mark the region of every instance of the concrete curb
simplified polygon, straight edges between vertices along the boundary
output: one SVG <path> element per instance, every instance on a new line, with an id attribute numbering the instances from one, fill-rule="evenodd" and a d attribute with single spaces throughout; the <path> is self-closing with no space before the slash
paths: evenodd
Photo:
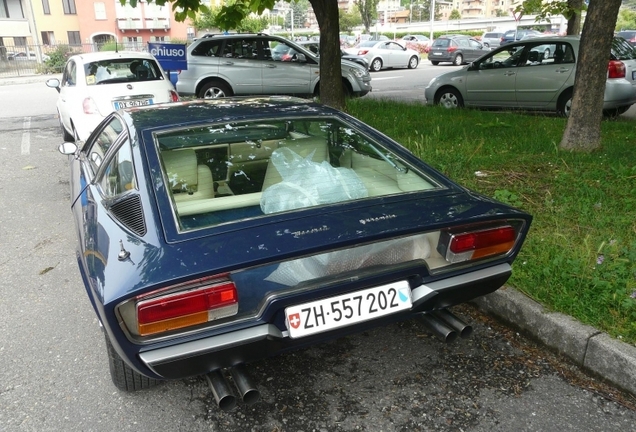
<path id="1" fill-rule="evenodd" d="M 550 348 L 566 356 L 578 365 L 618 387 L 636 395 L 636 347 L 612 338 L 608 335 L 590 326 L 583 324 L 564 314 L 546 311 L 543 306 L 511 287 L 504 287 L 489 295 L 475 299 L 474 303 L 484 311 L 518 328 Z"/>

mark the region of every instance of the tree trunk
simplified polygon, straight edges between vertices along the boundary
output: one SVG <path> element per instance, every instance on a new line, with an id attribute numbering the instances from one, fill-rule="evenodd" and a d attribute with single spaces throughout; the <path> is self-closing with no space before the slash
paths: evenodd
<path id="1" fill-rule="evenodd" d="M 341 52 L 339 36 L 339 15 L 338 4 L 336 0 L 309 0 L 312 6 L 320 29 L 320 80 L 319 84 L 320 102 L 331 107 L 342 110 L 346 109 L 341 70 Z"/>
<path id="2" fill-rule="evenodd" d="M 570 11 L 574 11 L 568 19 L 567 26 L 567 35 L 578 35 L 581 31 L 581 10 L 583 6 L 583 0 L 568 0 L 567 5 Z"/>
<path id="3" fill-rule="evenodd" d="M 590 151 L 600 147 L 602 113 L 609 55 L 614 31 L 621 0 L 591 0 L 582 33 L 578 54 L 577 65 L 571 111 L 560 146 L 561 148 L 571 150 Z"/>

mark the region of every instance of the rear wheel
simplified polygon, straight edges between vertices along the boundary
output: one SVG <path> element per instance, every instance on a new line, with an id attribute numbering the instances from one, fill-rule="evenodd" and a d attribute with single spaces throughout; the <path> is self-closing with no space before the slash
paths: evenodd
<path id="1" fill-rule="evenodd" d="M 408 67 L 409 69 L 413 69 L 417 68 L 418 64 L 419 64 L 419 60 L 417 56 L 412 56 L 409 60 Z"/>
<path id="2" fill-rule="evenodd" d="M 630 107 L 631 106 L 622 106 L 624 107 L 620 107 L 612 109 L 605 110 L 603 111 L 603 115 L 604 117 L 613 118 L 617 117 L 622 114 L 626 112 Z"/>
<path id="3" fill-rule="evenodd" d="M 432 65 L 437 66 L 440 62 L 438 61 L 431 61 Z"/>
<path id="4" fill-rule="evenodd" d="M 442 106 L 448 109 L 453 109 L 463 107 L 463 99 L 459 91 L 454 88 L 450 87 L 446 87 L 439 90 L 435 96 L 434 101 L 436 105 Z"/>
<path id="5" fill-rule="evenodd" d="M 376 58 L 371 62 L 371 66 L 370 67 L 371 71 L 376 72 L 380 71 L 382 68 L 382 64 L 383 66 L 382 60 L 378 58 Z"/>
<path id="6" fill-rule="evenodd" d="M 197 96 L 204 99 L 213 99 L 225 97 L 229 97 L 233 95 L 233 93 L 230 87 L 224 83 L 217 81 L 212 81 L 205 84 L 200 90 Z"/>
<path id="7" fill-rule="evenodd" d="M 464 60 L 462 55 L 461 54 L 457 54 L 454 59 L 453 62 L 454 65 L 458 66 L 462 65 Z"/>
<path id="8" fill-rule="evenodd" d="M 561 116 L 568 117 L 570 113 L 572 101 L 572 89 L 568 89 L 562 93 L 559 98 L 557 102 L 557 113 Z"/>
<path id="9" fill-rule="evenodd" d="M 128 366 L 119 355 L 114 348 L 107 334 L 105 333 L 106 344 L 108 355 L 111 378 L 114 384 L 119 390 L 128 391 L 135 391 L 150 388 L 155 386 L 162 381 L 154 379 L 152 379 L 142 375 Z"/>

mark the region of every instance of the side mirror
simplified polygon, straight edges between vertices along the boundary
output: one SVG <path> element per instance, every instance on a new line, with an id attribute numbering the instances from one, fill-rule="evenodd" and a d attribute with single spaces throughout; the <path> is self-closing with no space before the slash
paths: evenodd
<path id="1" fill-rule="evenodd" d="M 69 156 L 73 155 L 77 152 L 78 148 L 78 147 L 75 143 L 71 142 L 64 142 L 58 147 L 58 151 L 62 154 Z"/>
<path id="2" fill-rule="evenodd" d="M 46 85 L 49 87 L 54 88 L 59 92 L 60 92 L 60 81 L 56 78 L 51 78 L 46 81 Z"/>
<path id="3" fill-rule="evenodd" d="M 307 61 L 305 54 L 299 53 L 296 56 L 296 60 L 297 62 L 306 63 Z"/>
<path id="4" fill-rule="evenodd" d="M 470 62 L 472 63 L 469 63 L 467 70 L 471 71 L 474 70 L 478 70 L 480 65 L 474 62 Z"/>

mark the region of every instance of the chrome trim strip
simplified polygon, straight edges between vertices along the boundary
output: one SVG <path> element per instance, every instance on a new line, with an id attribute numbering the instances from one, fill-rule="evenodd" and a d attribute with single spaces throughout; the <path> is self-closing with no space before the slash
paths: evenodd
<path id="1" fill-rule="evenodd" d="M 462 275 L 440 280 L 426 284 L 412 290 L 412 300 L 414 305 L 423 301 L 430 297 L 434 293 L 440 292 L 450 288 L 477 280 L 489 278 L 511 272 L 511 266 L 507 262 L 496 266 L 483 269 L 467 273 Z"/>
<path id="2" fill-rule="evenodd" d="M 151 368 L 156 365 L 166 362 L 222 350 L 241 345 L 252 343 L 268 338 L 282 339 L 283 335 L 279 329 L 272 324 L 264 324 L 256 327 L 240 330 L 204 339 L 146 352 L 140 354 L 140 359 Z"/>
<path id="3" fill-rule="evenodd" d="M 233 347 L 253 343 L 267 338 L 278 339 L 286 339 L 290 336 L 287 331 L 281 332 L 274 324 L 263 324 L 257 326 L 186 343 L 144 352 L 139 355 L 142 362 L 152 369 L 154 365 L 159 365 L 163 363 L 219 351 Z M 413 305 L 420 303 L 442 291 L 460 285 L 482 279 L 486 279 L 511 272 L 511 267 L 507 262 L 496 266 L 433 282 L 419 287 L 412 290 L 412 297 Z"/>

